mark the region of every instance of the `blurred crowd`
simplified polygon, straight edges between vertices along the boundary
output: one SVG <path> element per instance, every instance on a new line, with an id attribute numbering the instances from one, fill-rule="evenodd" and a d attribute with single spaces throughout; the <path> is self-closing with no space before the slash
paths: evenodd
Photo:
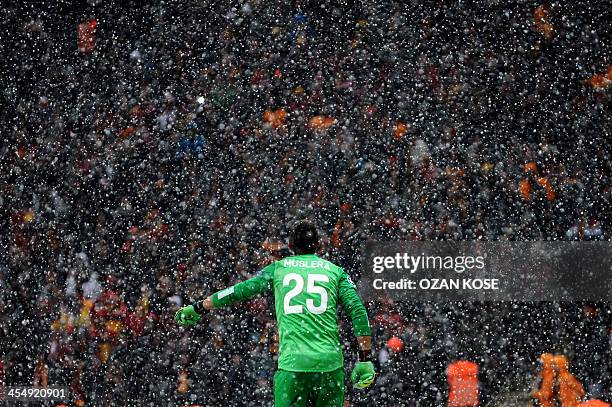
<path id="1" fill-rule="evenodd" d="M 611 240 L 612 172 L 610 9 L 579 1 L 561 3 L 484 1 L 477 7 L 458 1 L 397 2 L 317 1 L 131 1 L 111 6 L 95 0 L 31 6 L 26 2 L 2 7 L 1 75 L 0 224 L 0 383 L 10 384 L 44 383 L 69 386 L 80 405 L 271 405 L 271 376 L 275 366 L 276 338 L 271 298 L 262 298 L 213 314 L 195 329 L 180 329 L 171 319 L 179 306 L 253 275 L 272 260 L 286 255 L 286 224 L 299 217 L 315 219 L 325 236 L 323 254 L 358 279 L 361 247 L 367 238 L 414 240 Z M 450 361 L 467 358 L 479 364 L 482 402 L 518 385 L 530 387 L 543 351 L 567 354 L 588 395 L 610 401 L 612 382 L 612 309 L 610 303 L 402 303 L 369 301 L 367 305 L 374 328 L 379 378 L 370 392 L 347 391 L 349 405 L 445 406 L 447 389 L 445 370 Z M 348 367 L 353 362 L 350 326 L 342 320 Z"/>

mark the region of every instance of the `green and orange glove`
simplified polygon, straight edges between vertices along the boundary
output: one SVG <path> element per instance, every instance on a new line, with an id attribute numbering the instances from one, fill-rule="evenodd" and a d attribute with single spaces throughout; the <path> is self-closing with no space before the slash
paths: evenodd
<path id="1" fill-rule="evenodd" d="M 193 326 L 197 324 L 201 320 L 202 316 L 202 310 L 199 306 L 197 311 L 196 308 L 198 303 L 195 305 L 191 305 L 180 308 L 175 314 L 174 318 L 177 323 L 182 326 Z"/>
<path id="2" fill-rule="evenodd" d="M 376 375 L 374 366 L 370 359 L 369 355 L 365 355 L 370 351 L 360 351 L 360 360 L 356 363 L 351 375 L 351 380 L 355 388 L 362 389 L 366 388 L 372 385 L 374 381 Z"/>

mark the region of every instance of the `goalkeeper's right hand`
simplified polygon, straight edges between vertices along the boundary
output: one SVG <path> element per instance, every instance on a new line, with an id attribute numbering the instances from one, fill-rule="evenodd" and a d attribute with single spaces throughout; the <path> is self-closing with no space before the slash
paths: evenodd
<path id="1" fill-rule="evenodd" d="M 375 369 L 373 363 L 370 361 L 360 361 L 356 363 L 356 364 L 352 372 L 351 378 L 354 387 L 360 389 L 366 388 L 370 386 L 374 382 L 375 374 Z"/>
<path id="2" fill-rule="evenodd" d="M 176 322 L 183 326 L 192 326 L 201 320 L 201 315 L 197 312 L 195 310 L 193 305 L 189 305 L 181 308 L 176 312 L 174 318 Z"/>

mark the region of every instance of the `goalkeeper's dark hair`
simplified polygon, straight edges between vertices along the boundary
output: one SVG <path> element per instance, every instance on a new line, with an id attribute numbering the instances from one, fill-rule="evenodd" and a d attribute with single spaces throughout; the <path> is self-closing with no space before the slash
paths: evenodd
<path id="1" fill-rule="evenodd" d="M 307 220 L 299 220 L 290 228 L 289 241 L 289 248 L 296 254 L 313 254 L 320 248 L 319 234 L 315 225 L 311 222 Z"/>

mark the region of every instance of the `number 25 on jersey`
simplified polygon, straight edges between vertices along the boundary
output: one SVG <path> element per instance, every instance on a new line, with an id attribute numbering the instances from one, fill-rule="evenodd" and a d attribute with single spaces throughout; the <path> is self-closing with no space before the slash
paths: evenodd
<path id="1" fill-rule="evenodd" d="M 315 314 L 321 314 L 325 312 L 327 308 L 328 298 L 328 293 L 324 287 L 315 285 L 318 282 L 329 282 L 329 278 L 327 275 L 319 274 L 308 274 L 306 285 L 306 292 L 310 294 L 316 294 L 320 296 L 319 305 L 315 305 L 315 301 L 310 298 L 306 300 L 306 307 L 309 312 Z M 293 280 L 295 283 L 295 287 L 287 292 L 284 298 L 284 314 L 300 314 L 304 312 L 302 305 L 292 305 L 291 300 L 300 294 L 304 292 L 304 287 L 305 283 L 304 279 L 300 274 L 294 273 L 289 273 L 283 277 L 283 286 L 289 286 Z"/>

